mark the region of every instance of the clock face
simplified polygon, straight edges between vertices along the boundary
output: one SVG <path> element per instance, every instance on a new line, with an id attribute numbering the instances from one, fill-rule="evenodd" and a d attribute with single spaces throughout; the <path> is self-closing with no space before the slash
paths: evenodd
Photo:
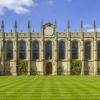
<path id="1" fill-rule="evenodd" d="M 46 27 L 46 29 L 44 31 L 45 34 L 48 35 L 52 35 L 53 33 L 53 28 L 51 27 Z"/>

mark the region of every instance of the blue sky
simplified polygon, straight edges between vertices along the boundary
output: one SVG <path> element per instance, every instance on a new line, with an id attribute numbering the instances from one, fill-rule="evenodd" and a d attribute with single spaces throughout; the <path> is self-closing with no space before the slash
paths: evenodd
<path id="1" fill-rule="evenodd" d="M 70 18 L 71 24 L 71 30 L 74 31 L 79 31 L 81 18 L 84 22 L 84 26 L 88 28 L 91 28 L 94 20 L 95 18 L 97 25 L 98 29 L 100 26 L 100 0 L 0 0 L 0 25 L 2 20 L 6 21 L 5 22 L 5 31 L 10 31 L 11 29 L 14 30 L 14 23 L 15 19 L 17 20 L 18 24 L 18 30 L 19 32 L 22 30 L 26 32 L 27 30 L 27 24 L 28 18 L 31 22 L 32 31 L 34 27 L 34 29 L 36 32 L 40 32 L 41 30 L 41 20 L 44 20 L 44 23 L 49 22 L 54 22 L 56 19 L 57 25 L 57 31 L 62 31 L 66 30 L 67 32 L 67 22 L 68 18 Z"/>

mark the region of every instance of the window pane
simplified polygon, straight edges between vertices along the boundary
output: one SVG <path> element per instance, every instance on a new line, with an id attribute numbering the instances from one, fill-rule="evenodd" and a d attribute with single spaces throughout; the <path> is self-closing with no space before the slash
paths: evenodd
<path id="1" fill-rule="evenodd" d="M 19 59 L 26 59 L 26 42 L 22 41 L 20 41 L 19 44 Z"/>
<path id="2" fill-rule="evenodd" d="M 6 56 L 7 60 L 9 60 L 13 59 L 13 43 L 14 42 L 10 41 L 6 43 Z"/>
<path id="3" fill-rule="evenodd" d="M 39 42 L 33 42 L 32 47 L 32 59 L 39 59 Z"/>
<path id="4" fill-rule="evenodd" d="M 72 59 L 78 59 L 78 43 L 79 42 L 76 41 L 72 42 Z"/>
<path id="5" fill-rule="evenodd" d="M 59 59 L 65 59 L 65 42 L 61 42 L 63 41 L 59 42 Z"/>
<path id="6" fill-rule="evenodd" d="M 86 60 L 91 59 L 91 42 L 86 42 L 85 45 L 85 50 L 84 51 L 85 55 L 84 53 L 85 57 L 84 57 Z"/>
<path id="7" fill-rule="evenodd" d="M 100 59 L 100 42 L 98 42 L 97 49 L 97 58 Z"/>
<path id="8" fill-rule="evenodd" d="M 45 43 L 45 59 L 48 59 L 46 60 L 51 59 L 52 59 L 52 42 L 48 41 Z"/>

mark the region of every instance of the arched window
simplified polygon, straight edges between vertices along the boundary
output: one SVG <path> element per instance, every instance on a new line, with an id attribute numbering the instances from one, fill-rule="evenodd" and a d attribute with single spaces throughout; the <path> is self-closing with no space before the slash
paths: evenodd
<path id="1" fill-rule="evenodd" d="M 77 41 L 73 41 L 72 44 L 72 59 L 78 59 L 78 42 Z"/>
<path id="2" fill-rule="evenodd" d="M 85 42 L 84 50 L 85 48 L 84 53 L 84 59 L 89 60 L 87 59 L 91 59 L 91 43 L 92 42 L 89 41 Z"/>
<path id="3" fill-rule="evenodd" d="M 6 59 L 9 60 L 13 59 L 13 42 L 12 41 L 8 41 L 6 44 Z"/>
<path id="4" fill-rule="evenodd" d="M 97 59 L 100 59 L 100 40 L 97 45 Z"/>
<path id="5" fill-rule="evenodd" d="M 33 41 L 32 48 L 32 59 L 39 59 L 39 43 L 40 42 L 36 41 L 34 43 Z"/>
<path id="6" fill-rule="evenodd" d="M 19 44 L 19 59 L 26 59 L 26 42 L 24 41 L 20 41 Z"/>
<path id="7" fill-rule="evenodd" d="M 65 59 L 65 42 L 61 41 L 60 43 L 59 41 L 59 59 Z"/>
<path id="8" fill-rule="evenodd" d="M 52 59 L 52 42 L 48 41 L 46 41 L 45 46 L 45 59 L 48 59 L 46 60 L 51 59 Z"/>

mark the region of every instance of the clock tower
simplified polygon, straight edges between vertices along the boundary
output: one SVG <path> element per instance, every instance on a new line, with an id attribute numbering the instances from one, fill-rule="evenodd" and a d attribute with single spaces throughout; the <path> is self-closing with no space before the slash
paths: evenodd
<path id="1" fill-rule="evenodd" d="M 44 69 L 46 72 L 46 68 L 49 67 L 53 68 L 52 69 L 52 73 L 53 75 L 57 75 L 57 65 L 58 65 L 57 61 L 57 57 L 58 51 L 57 53 L 58 40 L 56 30 L 56 22 L 55 24 L 49 23 L 45 24 L 43 26 L 43 30 L 44 42 L 43 40 L 44 48 L 45 48 L 45 44 L 49 41 L 51 44 L 51 51 L 49 52 L 52 52 L 51 57 L 51 59 L 47 60 L 47 58 L 44 62 L 44 67 L 45 65 Z M 47 49 L 45 49 L 43 51 L 45 56 L 46 51 L 45 50 Z M 47 54 L 49 54 L 48 51 Z M 49 66 L 48 65 L 49 63 Z"/>
<path id="2" fill-rule="evenodd" d="M 43 31 L 45 36 L 54 36 L 55 34 L 55 32 L 56 26 L 50 23 L 46 23 L 48 24 L 43 25 Z"/>

